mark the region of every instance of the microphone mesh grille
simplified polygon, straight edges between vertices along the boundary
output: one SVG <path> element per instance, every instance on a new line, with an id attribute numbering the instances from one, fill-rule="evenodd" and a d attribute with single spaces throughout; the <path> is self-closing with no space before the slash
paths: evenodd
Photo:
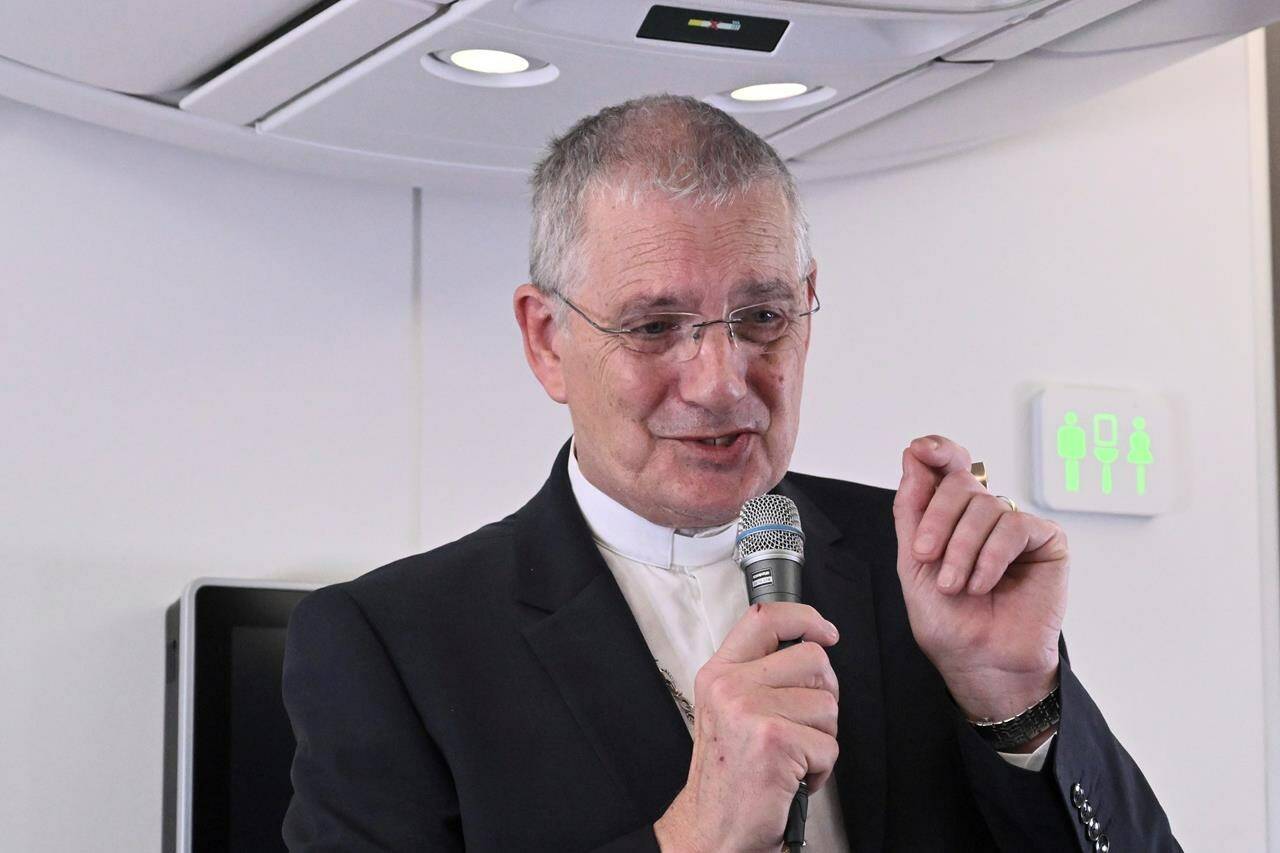
<path id="1" fill-rule="evenodd" d="M 801 531 L 799 514 L 795 503 L 784 495 L 766 494 L 748 500 L 742 507 L 737 529 L 738 537 L 735 550 L 735 559 L 740 562 L 753 554 L 767 550 L 782 550 L 795 552 L 803 559 L 804 544 L 803 535 L 792 530 L 769 530 L 759 531 L 743 536 L 743 532 L 762 525 L 785 525 Z"/>

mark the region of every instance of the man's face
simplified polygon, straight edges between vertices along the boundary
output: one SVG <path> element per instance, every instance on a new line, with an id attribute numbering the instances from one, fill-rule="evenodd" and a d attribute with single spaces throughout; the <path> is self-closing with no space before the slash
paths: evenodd
<path id="1" fill-rule="evenodd" d="M 656 524 L 685 528 L 717 525 L 735 519 L 744 501 L 770 489 L 785 473 L 796 438 L 809 319 L 800 319 L 778 348 L 754 355 L 731 344 L 724 324 L 703 329 L 700 351 L 689 361 L 677 362 L 628 350 L 618 336 L 599 332 L 569 312 L 557 337 L 566 400 L 571 412 L 579 464 L 589 480 L 619 502 Z M 793 231 L 786 202 L 774 186 L 761 186 L 731 204 L 715 208 L 651 197 L 634 206 L 607 193 L 593 194 L 586 209 L 583 282 L 571 298 L 589 317 L 607 327 L 620 327 L 655 311 L 689 312 L 717 320 L 733 309 L 784 298 L 806 307 L 807 285 L 796 272 Z"/>

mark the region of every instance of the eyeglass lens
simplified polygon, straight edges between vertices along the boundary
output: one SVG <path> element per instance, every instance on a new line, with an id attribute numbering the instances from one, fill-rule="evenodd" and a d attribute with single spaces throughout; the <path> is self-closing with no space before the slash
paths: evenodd
<path id="1" fill-rule="evenodd" d="M 623 337 L 627 348 L 645 354 L 663 356 L 674 361 L 686 361 L 692 359 L 700 350 L 702 339 L 713 325 L 724 325 L 733 345 L 747 349 L 754 355 L 783 342 L 795 320 L 793 311 L 773 303 L 768 303 L 735 309 L 723 320 L 701 320 L 695 315 L 674 313 L 649 315 L 629 324 L 629 330 Z"/>

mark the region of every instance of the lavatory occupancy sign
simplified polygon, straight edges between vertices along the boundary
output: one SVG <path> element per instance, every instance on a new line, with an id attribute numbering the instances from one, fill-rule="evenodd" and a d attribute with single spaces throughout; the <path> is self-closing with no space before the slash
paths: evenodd
<path id="1" fill-rule="evenodd" d="M 1050 509 L 1153 516 L 1169 509 L 1174 498 L 1174 426 L 1169 402 L 1159 395 L 1121 389 L 1057 386 L 1042 390 L 1033 403 L 1033 448 L 1036 500 Z"/>

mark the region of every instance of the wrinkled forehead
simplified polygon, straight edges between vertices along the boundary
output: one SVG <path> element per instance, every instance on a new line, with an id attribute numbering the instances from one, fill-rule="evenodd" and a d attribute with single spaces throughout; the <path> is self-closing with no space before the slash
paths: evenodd
<path id="1" fill-rule="evenodd" d="M 694 311 L 755 299 L 762 301 L 796 295 L 801 289 L 792 212 L 781 189 L 769 183 L 749 188 L 725 200 L 709 201 L 692 198 L 675 198 L 656 192 L 620 192 L 609 186 L 590 193 L 585 201 L 581 248 L 583 279 L 580 294 L 603 306 L 641 300 L 655 307 Z"/>

